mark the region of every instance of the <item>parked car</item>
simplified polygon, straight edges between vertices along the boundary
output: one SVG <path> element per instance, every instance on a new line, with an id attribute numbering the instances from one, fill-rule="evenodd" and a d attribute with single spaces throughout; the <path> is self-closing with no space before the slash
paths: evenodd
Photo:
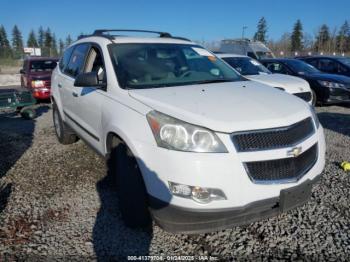
<path id="1" fill-rule="evenodd" d="M 251 80 L 277 88 L 283 90 L 300 98 L 304 100 L 309 103 L 313 104 L 312 93 L 309 85 L 307 81 L 298 77 L 284 75 L 282 74 L 272 74 L 266 67 L 256 60 L 247 56 L 238 55 L 234 54 L 220 54 L 222 53 L 216 55 L 221 58 L 241 74 L 245 77 Z"/>
<path id="2" fill-rule="evenodd" d="M 219 51 L 223 53 L 230 53 L 244 55 L 251 57 L 255 59 L 273 58 L 275 57 L 272 51 L 263 43 L 259 41 L 253 41 L 249 39 L 225 39 L 221 41 Z"/>
<path id="3" fill-rule="evenodd" d="M 324 72 L 332 74 L 337 74 L 341 75 L 350 76 L 350 58 L 348 57 L 325 56 L 324 56 L 310 56 L 306 57 L 297 57 L 297 59 L 299 59 L 312 65 L 321 71 Z"/>
<path id="4" fill-rule="evenodd" d="M 58 59 L 54 58 L 46 57 L 28 57 L 24 60 L 23 67 L 20 71 L 21 77 L 21 86 L 28 89 L 32 92 L 33 97 L 38 100 L 42 100 L 49 99 L 50 97 L 51 80 L 51 76 L 53 69 L 57 66 Z"/>
<path id="5" fill-rule="evenodd" d="M 350 102 L 350 79 L 349 77 L 332 74 L 323 73 L 311 65 L 306 63 L 303 61 L 296 59 L 280 58 L 282 59 L 265 59 L 261 61 L 272 73 L 284 74 L 297 76 L 303 78 L 308 81 L 313 92 L 314 99 L 316 100 L 319 105 L 326 104 L 337 104 L 346 102 Z"/>
<path id="6" fill-rule="evenodd" d="M 223 61 L 196 43 L 159 31 L 159 37 L 144 37 L 113 35 L 114 30 L 96 30 L 92 35 L 82 38 L 67 48 L 52 76 L 53 121 L 58 139 L 62 144 L 74 143 L 79 137 L 108 160 L 109 175 L 115 177 L 121 215 L 126 225 L 133 227 L 147 225 L 150 220 L 150 211 L 155 221 L 166 230 L 173 232 L 197 233 L 211 231 L 251 222 L 275 215 L 303 204 L 310 198 L 312 185 L 323 171 L 325 160 L 325 142 L 323 130 L 312 107 L 298 98 L 281 91 L 244 78 Z"/>

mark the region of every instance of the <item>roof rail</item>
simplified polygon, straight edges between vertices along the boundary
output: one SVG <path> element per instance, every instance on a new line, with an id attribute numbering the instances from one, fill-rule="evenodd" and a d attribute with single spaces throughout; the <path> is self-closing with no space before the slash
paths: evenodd
<path id="1" fill-rule="evenodd" d="M 169 33 L 165 32 L 154 31 L 146 30 L 137 30 L 119 29 L 98 29 L 94 31 L 93 35 L 100 36 L 105 34 L 103 33 L 114 32 L 133 32 L 150 33 L 159 34 L 159 37 L 167 37 L 171 38 L 173 36 Z"/>
<path id="2" fill-rule="evenodd" d="M 121 36 L 119 35 L 104 34 L 107 32 L 133 32 L 150 33 L 157 34 L 162 38 L 169 38 L 182 40 L 187 41 L 191 41 L 190 39 L 182 37 L 174 36 L 173 37 L 170 33 L 164 32 L 155 31 L 143 30 L 136 30 L 118 29 L 98 29 L 94 31 L 93 34 L 87 35 L 83 35 L 78 36 L 78 40 L 82 39 L 83 38 L 96 36 L 99 37 L 103 37 L 108 39 L 112 41 L 115 38 L 113 37 Z"/>

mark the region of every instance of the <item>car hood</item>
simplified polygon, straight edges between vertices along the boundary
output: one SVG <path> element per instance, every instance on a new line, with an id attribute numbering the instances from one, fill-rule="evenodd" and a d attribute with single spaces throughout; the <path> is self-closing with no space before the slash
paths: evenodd
<path id="1" fill-rule="evenodd" d="M 268 128 L 286 126 L 301 120 L 311 115 L 308 104 L 298 98 L 280 90 L 273 88 L 251 81 L 244 81 L 240 82 L 235 82 L 171 87 L 133 90 L 129 90 L 129 95 L 139 101 L 155 110 L 190 123 L 209 128 L 215 131 L 228 133 L 238 131 Z"/>
<path id="2" fill-rule="evenodd" d="M 274 87 L 280 87 L 285 89 L 285 91 L 289 93 L 310 92 L 310 87 L 308 83 L 308 82 L 303 79 L 297 77 L 280 74 L 268 74 L 264 75 L 251 75 L 245 76 L 245 77 L 254 81 L 258 82 Z"/>
<path id="3" fill-rule="evenodd" d="M 316 74 L 311 74 L 304 76 L 307 78 L 309 78 L 315 80 L 336 81 L 334 82 L 337 82 L 347 84 L 349 85 L 350 83 L 350 77 L 345 76 L 341 75 L 332 74 L 322 73 L 314 73 Z"/>

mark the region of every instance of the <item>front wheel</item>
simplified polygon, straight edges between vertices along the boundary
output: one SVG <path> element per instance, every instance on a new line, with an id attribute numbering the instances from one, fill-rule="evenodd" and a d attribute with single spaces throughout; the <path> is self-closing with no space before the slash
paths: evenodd
<path id="1" fill-rule="evenodd" d="M 148 196 L 141 172 L 140 171 L 136 160 L 129 148 L 123 142 L 115 143 L 110 156 L 111 158 L 110 164 L 115 166 L 111 167 L 115 172 L 118 198 L 119 200 L 119 208 L 125 225 L 132 228 L 143 227 L 148 227 L 151 223 L 151 217 L 148 208 Z"/>
<path id="2" fill-rule="evenodd" d="M 56 104 L 54 102 L 53 107 L 53 119 L 56 135 L 60 143 L 65 145 L 74 143 L 75 142 L 79 139 L 78 138 L 70 128 L 63 122 Z"/>

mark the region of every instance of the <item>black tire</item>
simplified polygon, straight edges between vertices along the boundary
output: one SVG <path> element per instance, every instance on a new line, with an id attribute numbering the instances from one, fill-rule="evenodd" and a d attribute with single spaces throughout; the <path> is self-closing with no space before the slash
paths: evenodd
<path id="1" fill-rule="evenodd" d="M 314 90 L 311 90 L 312 94 L 312 105 L 315 106 L 316 106 L 317 102 L 317 96 Z"/>
<path id="2" fill-rule="evenodd" d="M 115 180 L 119 202 L 119 207 L 124 224 L 128 227 L 133 228 L 143 228 L 148 227 L 151 223 L 151 218 L 148 206 L 148 197 L 146 188 L 136 160 L 129 148 L 124 143 L 114 140 L 113 146 L 110 157 L 109 165 L 111 170 L 115 170 Z"/>
<path id="3" fill-rule="evenodd" d="M 53 119 L 55 130 L 56 135 L 58 139 L 58 140 L 61 144 L 65 144 L 65 145 L 74 143 L 79 140 L 78 139 L 78 138 L 70 128 L 63 122 L 56 104 L 54 102 L 53 105 Z"/>

